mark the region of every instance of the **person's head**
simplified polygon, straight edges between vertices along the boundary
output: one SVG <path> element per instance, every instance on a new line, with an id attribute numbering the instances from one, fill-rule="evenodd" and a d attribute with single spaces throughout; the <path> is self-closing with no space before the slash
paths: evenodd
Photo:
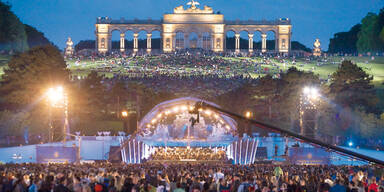
<path id="1" fill-rule="evenodd" d="M 66 178 L 64 177 L 62 177 L 58 179 L 58 183 L 64 185 L 66 185 Z"/>
<path id="2" fill-rule="evenodd" d="M 219 178 L 219 183 L 224 186 L 226 185 L 226 181 L 225 180 L 221 178 L 220 180 Z"/>
<path id="3" fill-rule="evenodd" d="M 373 176 L 371 179 L 372 184 L 373 183 L 376 183 L 376 177 Z"/>
<path id="4" fill-rule="evenodd" d="M 192 186 L 192 192 L 200 192 L 201 190 L 199 185 L 196 184 Z"/>
<path id="5" fill-rule="evenodd" d="M 133 183 L 133 181 L 131 177 L 129 177 L 125 179 L 124 184 L 125 185 L 132 185 Z"/>

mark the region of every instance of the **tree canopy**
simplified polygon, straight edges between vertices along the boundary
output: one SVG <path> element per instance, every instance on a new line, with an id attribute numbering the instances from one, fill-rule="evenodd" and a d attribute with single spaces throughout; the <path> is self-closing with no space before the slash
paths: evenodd
<path id="1" fill-rule="evenodd" d="M 38 101 L 48 88 L 54 86 L 61 85 L 65 86 L 69 81 L 69 72 L 67 68 L 64 59 L 57 48 L 51 45 L 47 45 L 45 46 L 35 47 L 24 53 L 14 55 L 8 63 L 8 67 L 4 70 L 4 74 L 2 77 L 0 90 L 4 100 L 8 104 L 19 106 L 31 104 Z"/>
<path id="2" fill-rule="evenodd" d="M 365 108 L 368 112 L 375 112 L 376 110 L 375 106 L 377 102 L 377 98 L 376 96 L 374 87 L 371 83 L 373 77 L 368 74 L 360 67 L 348 60 L 342 62 L 339 67 L 337 71 L 332 74 L 331 79 L 330 90 L 330 94 L 335 102 L 343 107 L 353 107 L 351 108 L 361 107 Z"/>
<path id="3" fill-rule="evenodd" d="M 27 38 L 27 34 L 26 34 L 24 26 L 16 15 L 11 11 L 10 10 L 10 5 L 0 2 L 0 50 L 11 51 L 22 52 L 28 49 Z"/>
<path id="4" fill-rule="evenodd" d="M 29 48 L 32 48 L 37 46 L 53 44 L 43 35 L 45 34 L 39 31 L 35 28 L 32 26 L 25 24 L 25 29 L 27 36 L 27 41 Z"/>
<path id="5" fill-rule="evenodd" d="M 381 40 L 379 38 L 379 33 L 381 32 L 381 28 L 379 31 L 378 20 L 379 16 L 373 13 L 368 13 L 366 17 L 362 19 L 362 25 L 361 30 L 358 35 L 357 47 L 359 52 L 362 52 L 377 51 L 381 50 L 382 44 Z"/>
<path id="6" fill-rule="evenodd" d="M 11 5 L 7 4 L 0 1 L 0 50 L 6 51 L 19 52 L 23 52 L 27 50 L 36 46 L 43 45 L 52 44 L 44 35 L 44 34 L 33 27 L 27 24 L 23 24 L 15 14 L 11 10 Z"/>
<path id="7" fill-rule="evenodd" d="M 354 26 L 347 32 L 341 32 L 334 34 L 334 37 L 330 39 L 328 50 L 331 53 L 356 53 L 357 51 L 357 46 L 356 46 L 358 38 L 358 34 L 361 29 L 361 24 L 358 24 Z"/>
<path id="8" fill-rule="evenodd" d="M 341 32 L 334 34 L 334 37 L 330 39 L 329 47 L 328 51 L 331 53 L 354 53 L 361 52 L 359 53 L 375 52 L 380 52 L 384 51 L 384 8 L 382 8 L 378 14 L 374 13 L 369 13 L 362 19 L 361 24 L 357 24 L 351 28 L 348 32 Z"/>

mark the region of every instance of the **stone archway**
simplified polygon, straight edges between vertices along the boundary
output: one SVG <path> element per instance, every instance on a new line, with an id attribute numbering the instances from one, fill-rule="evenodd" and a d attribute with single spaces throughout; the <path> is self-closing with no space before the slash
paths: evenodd
<path id="1" fill-rule="evenodd" d="M 188 48 L 193 49 L 200 48 L 199 41 L 199 37 L 198 33 L 194 32 L 190 32 L 188 36 Z"/>
<path id="2" fill-rule="evenodd" d="M 185 48 L 185 44 L 184 40 L 185 42 L 184 32 L 180 31 L 179 31 L 175 33 L 177 34 L 176 35 L 175 46 L 176 50 L 180 50 Z"/>

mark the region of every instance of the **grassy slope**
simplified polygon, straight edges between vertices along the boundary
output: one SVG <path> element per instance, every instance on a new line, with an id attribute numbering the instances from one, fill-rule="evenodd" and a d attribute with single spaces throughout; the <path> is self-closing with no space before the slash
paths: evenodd
<path id="1" fill-rule="evenodd" d="M 384 83 L 384 57 L 378 57 L 373 61 L 367 57 L 345 57 L 345 59 L 354 61 L 359 66 L 363 68 L 366 72 L 374 77 L 373 83 L 374 85 L 384 89 L 383 81 Z M 340 57 L 332 57 L 328 59 L 328 62 L 324 62 L 321 66 L 317 66 L 317 61 L 308 62 L 307 64 L 305 60 L 298 60 L 295 66 L 290 61 L 285 65 L 285 70 L 292 66 L 294 66 L 298 69 L 308 71 L 312 71 L 313 67 L 315 68 L 314 73 L 319 75 L 321 78 L 326 79 L 330 73 L 331 74 L 337 70 L 338 66 L 338 62 L 340 62 L 342 58 Z M 280 68 L 284 70 L 284 64 L 280 63 L 275 60 L 273 60 Z M 239 60 L 245 58 L 227 58 L 225 59 Z M 264 65 L 262 67 L 271 68 L 271 65 Z M 252 59 L 255 61 L 260 61 L 260 59 Z M 336 64 L 332 64 L 332 62 L 336 62 Z M 365 62 L 368 61 L 368 63 Z"/>
<path id="2" fill-rule="evenodd" d="M 8 56 L 0 55 L 0 77 L 3 73 L 3 71 L 6 66 L 8 61 L 9 61 L 10 57 L 11 56 Z"/>
<path id="3" fill-rule="evenodd" d="M 286 64 L 284 69 L 284 63 L 280 63 L 276 60 L 271 60 L 281 69 L 285 70 L 292 66 L 294 66 L 301 70 L 311 71 L 315 67 L 314 73 L 319 75 L 323 79 L 327 78 L 329 74 L 330 74 L 337 70 L 337 62 L 340 62 L 341 57 L 332 57 L 327 60 L 329 61 L 324 63 L 320 66 L 316 66 L 317 61 L 308 62 L 304 60 L 298 59 L 296 65 L 292 65 L 291 60 Z M 383 81 L 384 83 L 384 57 L 376 57 L 373 61 L 368 57 L 345 57 L 345 59 L 351 60 L 357 63 L 361 67 L 368 73 L 374 77 L 373 83 L 380 88 L 384 88 Z M 102 68 L 109 65 L 103 61 L 98 61 L 94 62 L 90 60 L 85 60 L 81 62 L 79 66 L 75 66 L 74 61 L 72 60 L 67 61 L 67 62 L 70 69 L 77 75 L 84 76 L 88 74 L 90 70 L 98 68 Z M 2 75 L 7 62 L 11 57 L 0 55 L 0 75 Z M 230 60 L 235 60 L 239 61 L 243 59 L 249 59 L 256 62 L 260 62 L 263 60 L 260 58 L 223 58 Z M 260 75 L 254 72 L 254 65 L 245 66 L 253 77 L 259 76 Z M 268 68 L 272 74 L 278 72 L 277 68 L 270 65 L 262 65 L 262 68 Z M 116 72 L 122 69 L 121 67 L 116 67 L 110 72 L 104 74 L 108 77 L 113 76 L 113 72 Z M 232 71 L 237 70 L 243 70 L 244 66 L 234 66 L 230 68 Z M 193 70 L 193 68 L 188 68 L 187 66 L 186 71 Z M 132 67 L 135 65 L 131 64 L 129 65 Z M 332 64 L 332 62 L 336 62 L 336 64 Z M 220 69 L 225 70 L 224 67 Z M 156 57 L 152 58 L 156 60 Z M 366 63 L 368 60 L 368 64 Z"/>

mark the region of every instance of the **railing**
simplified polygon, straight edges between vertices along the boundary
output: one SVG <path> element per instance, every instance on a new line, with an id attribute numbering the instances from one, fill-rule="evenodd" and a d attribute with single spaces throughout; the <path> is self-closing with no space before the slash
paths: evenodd
<path id="1" fill-rule="evenodd" d="M 161 24 L 162 20 L 143 19 L 135 19 L 129 20 L 122 18 L 118 20 L 113 20 L 112 18 L 106 17 L 98 17 L 96 21 L 97 24 Z"/>
<path id="2" fill-rule="evenodd" d="M 291 23 L 290 19 L 282 18 L 281 19 L 273 20 L 225 20 L 224 23 L 228 25 L 290 25 Z"/>
<path id="3" fill-rule="evenodd" d="M 128 20 L 124 18 L 118 19 L 114 19 L 107 17 L 98 17 L 96 21 L 97 24 L 162 24 L 164 20 L 140 19 L 134 19 Z M 287 18 L 279 18 L 281 19 L 273 20 L 225 20 L 224 23 L 228 25 L 290 25 L 291 21 Z"/>

